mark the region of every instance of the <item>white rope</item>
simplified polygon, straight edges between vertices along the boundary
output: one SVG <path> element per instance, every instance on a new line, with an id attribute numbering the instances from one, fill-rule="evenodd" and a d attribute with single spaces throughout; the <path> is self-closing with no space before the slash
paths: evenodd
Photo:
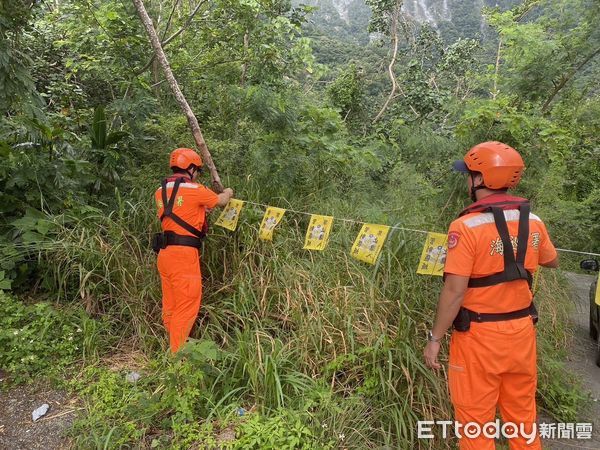
<path id="1" fill-rule="evenodd" d="M 394 229 L 415 232 L 424 234 L 428 234 L 428 231 L 408 228 L 395 226 L 389 226 L 390 229 Z M 350 223 L 362 224 L 366 224 L 370 222 L 364 222 L 351 219 L 342 218 L 334 217 L 334 220 L 337 220 Z M 313 213 L 299 211 L 287 208 L 283 208 L 293 213 L 306 215 L 311 216 L 316 214 Z M 246 203 L 267 208 L 267 207 L 271 206 L 270 205 L 243 200 Z"/>
<path id="2" fill-rule="evenodd" d="M 566 249 L 557 248 L 556 250 L 558 251 L 572 253 L 586 255 L 595 256 L 600 257 L 600 254 L 596 253 L 588 252 L 577 251 Z"/>
<path id="3" fill-rule="evenodd" d="M 568 249 L 556 248 L 557 251 L 561 252 L 565 252 L 584 255 L 595 256 L 600 257 L 600 254 L 597 253 L 578 251 Z M 390 229 L 394 229 L 398 230 L 407 231 L 424 234 L 428 234 L 430 231 L 409 228 L 396 226 L 389 226 Z M 363 224 L 367 224 L 368 222 L 359 221 L 351 219 L 334 217 L 334 220 L 337 220 L 348 223 Z M 285 208 L 286 210 L 293 213 L 306 215 L 310 216 L 315 215 L 312 213 Z M 246 203 L 267 208 L 271 206 L 269 205 L 245 200 L 241 200 Z"/>

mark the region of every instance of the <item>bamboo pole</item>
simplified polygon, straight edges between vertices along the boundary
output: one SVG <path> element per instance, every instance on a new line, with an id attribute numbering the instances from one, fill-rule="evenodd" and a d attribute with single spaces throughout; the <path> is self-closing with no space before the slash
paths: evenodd
<path id="1" fill-rule="evenodd" d="M 145 28 L 156 56 L 165 74 L 166 78 L 181 109 L 186 117 L 194 138 L 197 148 L 200 150 L 203 160 L 209 171 L 212 179 L 213 188 L 218 192 L 223 192 L 223 187 L 218 172 L 212 158 L 202 134 L 198 121 L 182 92 L 175 78 L 169 63 L 164 52 L 159 38 L 151 20 L 145 8 L 142 0 L 132 0 L 140 18 Z"/>

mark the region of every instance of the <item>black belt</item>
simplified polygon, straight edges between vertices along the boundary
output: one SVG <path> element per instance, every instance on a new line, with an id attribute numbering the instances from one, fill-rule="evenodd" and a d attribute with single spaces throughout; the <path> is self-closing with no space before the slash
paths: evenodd
<path id="1" fill-rule="evenodd" d="M 165 232 L 164 235 L 165 243 L 165 247 L 171 245 L 187 246 L 197 248 L 201 248 L 202 239 L 194 236 L 189 236 L 179 235 L 172 232 Z"/>
<path id="2" fill-rule="evenodd" d="M 464 308 L 467 312 L 471 321 L 480 323 L 485 322 L 494 322 L 512 320 L 530 316 L 534 319 L 534 323 L 537 322 L 538 317 L 536 307 L 532 302 L 528 307 L 519 310 L 503 313 L 480 313 Z"/>

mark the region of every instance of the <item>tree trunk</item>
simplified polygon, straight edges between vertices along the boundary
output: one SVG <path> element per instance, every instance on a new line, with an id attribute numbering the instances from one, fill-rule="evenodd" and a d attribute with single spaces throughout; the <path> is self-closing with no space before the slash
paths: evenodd
<path id="1" fill-rule="evenodd" d="M 247 56 L 249 45 L 249 32 L 247 29 L 246 31 L 243 38 L 244 51 L 243 54 L 244 61 L 242 66 L 242 70 L 240 78 L 240 86 L 243 88 L 245 84 L 246 79 L 246 75 L 248 67 Z"/>
<path id="2" fill-rule="evenodd" d="M 498 87 L 497 89 L 499 73 L 500 59 L 501 52 L 502 46 L 502 35 L 499 36 L 499 37 L 496 60 L 494 78 L 493 83 L 492 95 L 492 99 L 495 100 L 497 96 L 498 92 Z"/>
<path id="3" fill-rule="evenodd" d="M 218 192 L 223 192 L 223 187 L 219 175 L 204 139 L 196 117 L 183 94 L 174 76 L 162 47 L 158 36 L 150 18 L 145 8 L 142 0 L 132 0 L 140 18 L 146 30 L 157 58 L 165 73 L 166 78 L 178 102 L 188 121 L 197 147 L 200 151 L 205 165 L 207 166 L 212 178 L 213 188 Z"/>

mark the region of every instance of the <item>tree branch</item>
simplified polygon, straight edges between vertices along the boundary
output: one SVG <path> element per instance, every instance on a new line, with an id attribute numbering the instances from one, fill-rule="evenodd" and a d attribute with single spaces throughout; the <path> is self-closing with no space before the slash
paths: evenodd
<path id="1" fill-rule="evenodd" d="M 162 43 L 163 47 L 164 46 L 168 45 L 171 41 L 180 35 L 192 22 L 194 17 L 198 12 L 199 11 L 201 6 L 207 1 L 205 0 L 201 0 L 197 5 L 196 7 L 188 17 L 186 21 L 178 31 L 173 34 Z"/>
<path id="2" fill-rule="evenodd" d="M 198 121 L 182 92 L 175 78 L 169 63 L 164 52 L 159 38 L 148 14 L 145 8 L 142 0 L 132 0 L 149 37 L 150 41 L 158 60 L 164 71 L 167 80 L 180 107 L 187 119 L 193 135 L 196 144 L 211 175 L 214 189 L 220 192 L 224 189 L 220 179 L 219 175 L 202 134 Z"/>
<path id="3" fill-rule="evenodd" d="M 165 38 L 172 21 L 175 11 L 177 7 L 180 2 L 180 0 L 175 0 L 175 1 L 172 8 L 170 13 L 162 35 L 161 39 L 163 42 Z M 164 46 L 164 41 L 163 43 L 163 48 Z"/>
<path id="4" fill-rule="evenodd" d="M 187 19 L 185 23 L 181 26 L 179 30 L 174 33 L 168 38 L 162 41 L 161 44 L 163 48 L 169 44 L 174 39 L 180 35 L 191 24 L 194 17 L 196 15 L 200 8 L 207 0 L 201 0 L 196 6 L 195 8 Z M 156 56 L 155 52 L 150 59 L 140 70 L 136 72 L 136 76 L 138 76 L 145 72 L 152 64 Z M 172 12 L 166 27 L 164 31 L 163 40 L 165 36 L 171 21 L 172 15 L 179 0 L 177 0 L 174 5 Z"/>
<path id="5" fill-rule="evenodd" d="M 541 111 L 542 113 L 546 112 L 550 104 L 567 83 L 569 81 L 590 61 L 596 56 L 600 53 L 600 47 L 599 47 L 589 55 L 580 63 L 571 70 L 568 74 L 564 75 L 559 83 L 555 85 L 555 88 L 542 107 Z"/>

